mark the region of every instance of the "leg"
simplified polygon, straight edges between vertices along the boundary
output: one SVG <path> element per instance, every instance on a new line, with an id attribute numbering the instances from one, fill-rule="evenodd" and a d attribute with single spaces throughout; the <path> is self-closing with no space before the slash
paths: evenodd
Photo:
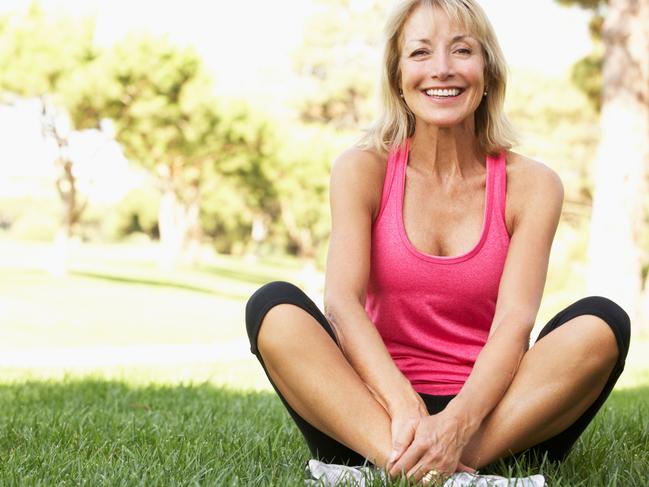
<path id="1" fill-rule="evenodd" d="M 333 332 L 322 314 L 307 296 L 293 285 L 277 282 L 263 287 L 251 299 L 247 307 L 247 325 L 253 351 L 258 353 L 258 357 L 277 392 L 303 433 L 314 455 L 338 463 L 350 462 L 360 464 L 363 457 L 378 465 L 386 463 L 390 450 L 390 420 L 385 410 L 375 399 L 345 358 L 336 344 Z M 348 460 L 338 451 L 345 450 L 338 442 L 350 448 Z"/>
<path id="2" fill-rule="evenodd" d="M 481 428 L 466 448 L 463 460 L 467 465 L 484 466 L 496 460 L 533 447 L 543 447 L 539 452 L 545 451 L 552 460 L 562 459 L 606 399 L 623 368 L 629 341 L 628 316 L 614 303 L 603 298 L 586 298 L 575 303 L 554 318 L 544 329 L 537 342 L 524 357 L 513 382 L 500 403 L 485 420 Z"/>

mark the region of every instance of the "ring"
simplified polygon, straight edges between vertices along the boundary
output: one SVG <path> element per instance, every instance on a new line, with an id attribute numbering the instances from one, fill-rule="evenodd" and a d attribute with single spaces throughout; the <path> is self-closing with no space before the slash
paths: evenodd
<path id="1" fill-rule="evenodd" d="M 441 479 L 441 475 L 437 470 L 433 469 L 430 469 L 422 478 L 422 480 L 428 483 L 431 483 L 437 481 Z"/>

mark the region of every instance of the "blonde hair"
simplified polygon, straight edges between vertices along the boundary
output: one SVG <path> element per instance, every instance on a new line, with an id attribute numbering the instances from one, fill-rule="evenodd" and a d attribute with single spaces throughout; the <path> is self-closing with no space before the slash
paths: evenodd
<path id="1" fill-rule="evenodd" d="M 401 145 L 414 134 L 415 124 L 415 117 L 399 94 L 401 78 L 400 65 L 402 34 L 404 25 L 414 10 L 421 6 L 440 9 L 451 19 L 464 26 L 475 36 L 482 46 L 485 63 L 485 84 L 489 94 L 483 98 L 475 113 L 475 131 L 479 147 L 484 153 L 494 155 L 505 149 L 511 148 L 516 141 L 516 133 L 503 111 L 506 88 L 507 74 L 507 66 L 501 49 L 492 26 L 479 4 L 474 0 L 402 0 L 394 9 L 388 19 L 385 28 L 385 41 L 380 90 L 380 114 L 358 142 L 358 147 L 373 149 L 381 153 L 387 153 L 393 148 Z"/>

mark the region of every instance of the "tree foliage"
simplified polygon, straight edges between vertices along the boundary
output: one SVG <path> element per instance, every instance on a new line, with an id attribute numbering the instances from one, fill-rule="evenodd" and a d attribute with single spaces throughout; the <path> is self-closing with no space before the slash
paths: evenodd
<path id="1" fill-rule="evenodd" d="M 193 51 L 179 49 L 164 38 L 131 35 L 103 53 L 83 70 L 78 70 L 66 87 L 64 94 L 67 105 L 77 107 L 72 116 L 79 127 L 97 126 L 103 117 L 115 120 L 118 140 L 123 144 L 129 158 L 163 177 L 177 178 L 194 176 L 191 171 L 183 172 L 188 166 L 198 165 L 201 160 L 213 153 L 219 134 L 217 128 L 220 120 L 212 90 L 211 82 L 203 70 L 200 58 Z"/>
<path id="2" fill-rule="evenodd" d="M 76 22 L 69 18 L 48 16 L 35 2 L 24 15 L 5 16 L 0 21 L 0 91 L 16 96 L 40 97 L 42 105 L 41 123 L 44 136 L 53 141 L 58 150 L 54 162 L 57 172 L 54 183 L 62 203 L 62 210 L 57 241 L 61 250 L 55 273 L 67 272 L 67 242 L 76 230 L 80 219 L 86 207 L 86 202 L 80 194 L 75 167 L 75 162 L 69 155 L 68 138 L 71 132 L 67 122 L 67 114 L 58 105 L 60 100 L 50 100 L 70 79 L 70 75 L 97 56 L 92 44 L 93 22 L 87 18 Z"/>
<path id="3" fill-rule="evenodd" d="M 571 6 L 576 5 L 586 9 L 596 9 L 600 8 L 604 6 L 608 3 L 608 0 L 555 0 L 560 4 L 566 6 Z"/>
<path id="4" fill-rule="evenodd" d="M 566 6 L 576 6 L 593 11 L 589 24 L 590 34 L 594 44 L 593 52 L 576 62 L 572 69 L 572 79 L 576 86 L 580 88 L 588 98 L 598 112 L 601 108 L 602 84 L 602 73 L 604 54 L 601 40 L 604 21 L 608 4 L 608 0 L 555 0 L 560 4 Z"/>
<path id="5" fill-rule="evenodd" d="M 55 17 L 47 14 L 35 3 L 30 8 L 26 15 L 7 15 L 0 20 L 0 90 L 24 96 L 36 96 L 55 93 L 79 67 L 93 59 L 97 54 L 92 42 L 94 23 L 91 19 L 76 20 L 65 17 Z"/>
<path id="6" fill-rule="evenodd" d="M 315 11 L 305 26 L 303 43 L 294 54 L 295 67 L 303 82 L 303 89 L 297 106 L 303 121 L 329 123 L 339 128 L 356 129 L 369 121 L 372 109 L 372 97 L 379 74 L 380 30 L 376 27 L 382 25 L 386 9 L 386 2 L 379 0 L 318 0 Z"/>

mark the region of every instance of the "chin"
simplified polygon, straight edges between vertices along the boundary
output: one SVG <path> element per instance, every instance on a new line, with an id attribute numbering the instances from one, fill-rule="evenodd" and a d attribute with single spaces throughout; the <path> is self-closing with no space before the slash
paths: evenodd
<path id="1" fill-rule="evenodd" d="M 426 127 L 433 128 L 445 129 L 456 128 L 462 128 L 467 125 L 469 125 L 469 119 L 465 117 L 434 117 L 422 118 L 417 117 L 417 122 Z"/>
<path id="2" fill-rule="evenodd" d="M 433 128 L 443 129 L 460 128 L 463 124 L 464 120 L 428 120 L 423 122 L 423 124 L 428 127 Z"/>

